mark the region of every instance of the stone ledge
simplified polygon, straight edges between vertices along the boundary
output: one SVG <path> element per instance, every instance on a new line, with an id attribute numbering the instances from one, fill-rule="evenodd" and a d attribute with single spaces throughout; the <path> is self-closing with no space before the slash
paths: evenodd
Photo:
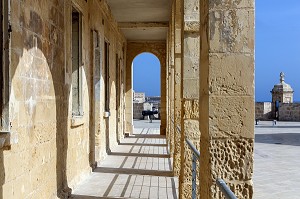
<path id="1" fill-rule="evenodd" d="M 73 116 L 71 119 L 71 127 L 75 127 L 79 126 L 84 125 L 85 121 L 84 122 L 84 117 L 82 116 Z"/>

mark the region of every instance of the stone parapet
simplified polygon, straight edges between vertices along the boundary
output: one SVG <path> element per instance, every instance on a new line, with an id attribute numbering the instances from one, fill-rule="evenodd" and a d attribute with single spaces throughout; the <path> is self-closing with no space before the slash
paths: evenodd
<path id="1" fill-rule="evenodd" d="M 279 107 L 279 114 L 278 114 L 280 122 L 281 121 L 300 121 L 300 103 L 281 103 Z"/>
<path id="2" fill-rule="evenodd" d="M 272 119 L 273 114 L 272 113 L 272 109 L 273 103 L 269 102 L 256 102 L 255 105 L 255 119 L 264 120 L 268 120 Z"/>

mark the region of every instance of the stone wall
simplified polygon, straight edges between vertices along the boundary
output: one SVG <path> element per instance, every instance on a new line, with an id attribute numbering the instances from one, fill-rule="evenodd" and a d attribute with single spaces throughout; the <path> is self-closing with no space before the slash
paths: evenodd
<path id="1" fill-rule="evenodd" d="M 144 109 L 144 103 L 133 103 L 133 119 L 143 119 L 142 112 Z"/>
<path id="2" fill-rule="evenodd" d="M 300 103 L 281 103 L 279 107 L 279 120 L 282 121 L 300 121 Z"/>
<path id="3" fill-rule="evenodd" d="M 117 137 L 121 137 L 124 118 L 117 125 L 116 118 L 123 116 L 124 102 L 116 100 L 116 88 L 124 87 L 124 83 L 120 79 L 121 85 L 116 87 L 116 67 L 116 53 L 120 59 L 120 68 L 124 68 L 126 48 L 126 42 L 124 36 L 120 33 L 105 1 L 89 0 L 63 0 L 32 1 L 14 0 L 11 3 L 11 23 L 12 27 L 10 49 L 10 79 L 9 116 L 12 135 L 17 135 L 18 140 L 8 148 L 0 149 L 0 198 L 66 198 L 72 188 L 86 175 L 91 171 L 91 167 L 105 157 L 107 149 L 113 147 L 117 144 L 116 133 L 120 133 Z M 82 68 L 82 115 L 76 117 L 72 116 L 72 59 L 71 42 L 72 6 L 82 14 Z M 111 116 L 103 119 L 104 95 L 104 75 L 109 75 L 110 95 L 110 110 Z M 104 71 L 103 53 L 105 40 L 110 42 L 110 74 L 95 75 L 100 71 Z M 94 52 L 97 47 L 100 54 L 99 67 L 94 63 Z M 94 40 L 92 35 L 96 35 L 96 41 Z"/>
<path id="4" fill-rule="evenodd" d="M 142 115 L 142 111 L 145 110 L 152 110 L 152 107 L 156 107 L 156 110 L 157 108 L 160 114 L 161 106 L 161 104 L 159 103 L 153 104 L 155 103 L 149 103 L 145 102 L 147 103 L 133 103 L 133 119 L 144 119 L 144 117 Z M 155 114 L 154 117 L 156 119 L 161 119 L 159 114 Z"/>
<path id="5" fill-rule="evenodd" d="M 200 0 L 200 5 L 200 60 L 200 89 L 199 98 L 201 139 L 200 140 L 200 163 L 201 167 L 200 172 L 200 192 L 201 198 L 213 198 L 215 199 L 224 198 L 221 193 L 216 184 L 216 178 L 222 178 L 232 190 L 237 197 L 245 199 L 249 198 L 253 198 L 253 184 L 252 180 L 253 172 L 254 122 L 255 111 L 254 94 L 254 48 L 255 40 L 254 36 L 255 26 L 255 5 L 253 0 L 235 1 Z"/>
<path id="6" fill-rule="evenodd" d="M 255 105 L 255 119 L 263 120 L 267 120 L 272 119 L 272 103 L 270 102 L 256 102 Z"/>

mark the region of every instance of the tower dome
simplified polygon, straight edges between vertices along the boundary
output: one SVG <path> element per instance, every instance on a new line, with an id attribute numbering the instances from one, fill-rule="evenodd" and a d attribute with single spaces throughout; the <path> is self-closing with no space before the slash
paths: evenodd
<path id="1" fill-rule="evenodd" d="M 276 101 L 284 103 L 292 103 L 293 101 L 293 95 L 294 91 L 290 85 L 285 82 L 285 75 L 282 71 L 280 74 L 280 83 L 279 83 L 275 85 L 274 86 L 271 92 L 272 94 L 272 102 L 276 102 Z"/>

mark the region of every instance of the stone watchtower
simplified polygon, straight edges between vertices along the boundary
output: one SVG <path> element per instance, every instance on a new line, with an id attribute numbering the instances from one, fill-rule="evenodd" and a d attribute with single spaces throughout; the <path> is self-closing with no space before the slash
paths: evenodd
<path id="1" fill-rule="evenodd" d="M 282 103 L 293 103 L 293 95 L 294 91 L 290 85 L 286 83 L 285 84 L 284 78 L 285 76 L 283 72 L 281 72 L 280 75 L 280 83 L 275 85 L 271 92 L 272 94 L 272 102 L 275 103 L 277 102 Z"/>

